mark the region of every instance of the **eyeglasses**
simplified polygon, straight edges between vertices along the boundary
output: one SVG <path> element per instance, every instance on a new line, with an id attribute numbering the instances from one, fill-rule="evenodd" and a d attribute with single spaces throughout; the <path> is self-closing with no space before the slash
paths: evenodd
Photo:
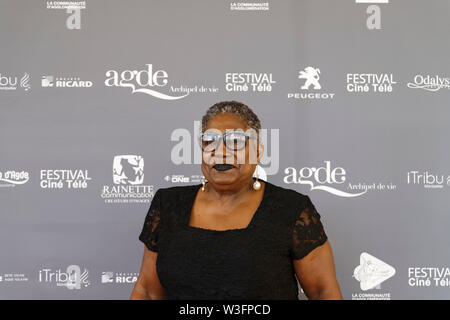
<path id="1" fill-rule="evenodd" d="M 229 150 L 233 151 L 237 151 L 241 150 L 246 147 L 248 139 L 256 139 L 256 136 L 248 134 L 243 131 L 237 130 L 232 131 L 228 131 L 223 134 L 219 134 L 215 132 L 203 132 L 200 136 L 201 145 L 202 151 L 207 152 L 212 152 L 216 150 L 220 144 L 220 140 L 223 140 L 225 145 Z"/>

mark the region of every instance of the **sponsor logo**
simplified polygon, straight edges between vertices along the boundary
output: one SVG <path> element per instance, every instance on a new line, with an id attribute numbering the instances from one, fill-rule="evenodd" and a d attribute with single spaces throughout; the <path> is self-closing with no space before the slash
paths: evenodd
<path id="1" fill-rule="evenodd" d="M 142 184 L 144 179 L 144 159 L 142 156 L 132 155 L 122 155 L 118 156 L 115 156 L 113 162 L 113 182 L 116 184 L 126 184 L 135 185 Z"/>
<path id="2" fill-rule="evenodd" d="M 46 1 L 46 5 L 47 9 L 86 9 L 86 1 Z"/>
<path id="3" fill-rule="evenodd" d="M 202 176 L 203 175 L 196 175 L 186 176 L 182 174 L 174 174 L 170 175 L 166 175 L 164 178 L 165 181 L 173 183 L 197 183 L 201 182 Z"/>
<path id="4" fill-rule="evenodd" d="M 357 4 L 371 4 L 367 7 L 366 12 L 369 16 L 367 17 L 366 24 L 367 29 L 372 30 L 380 30 L 381 28 L 381 9 L 379 5 L 376 4 L 385 4 L 389 3 L 389 0 L 355 0 Z"/>
<path id="5" fill-rule="evenodd" d="M 321 72 L 319 68 L 308 66 L 303 70 L 299 71 L 298 79 L 301 79 L 303 84 L 301 87 L 301 90 L 310 91 L 314 91 L 312 92 L 292 93 L 288 93 L 287 96 L 289 98 L 302 99 L 306 99 L 310 100 L 315 99 L 333 99 L 336 93 L 332 93 L 316 92 L 322 89 L 322 87 L 319 81 L 321 76 Z"/>
<path id="6" fill-rule="evenodd" d="M 368 184 L 363 182 L 355 183 L 346 182 L 347 178 L 346 170 L 342 167 L 331 168 L 331 161 L 324 161 L 326 166 L 320 167 L 304 167 L 298 170 L 292 167 L 286 168 L 284 172 L 287 175 L 283 178 L 284 183 L 291 184 L 293 183 L 298 184 L 309 185 L 311 190 L 320 190 L 325 191 L 340 197 L 357 197 L 362 195 L 369 191 L 389 191 L 397 189 L 393 183 L 385 184 L 380 182 L 378 183 L 373 182 Z M 342 190 L 337 186 L 342 186 L 346 186 L 346 191 Z"/>
<path id="7" fill-rule="evenodd" d="M 4 172 L 0 171 L 0 187 L 13 187 L 17 185 L 22 185 L 28 182 L 29 180 L 29 173 L 25 171 L 18 171 L 11 170 Z"/>
<path id="8" fill-rule="evenodd" d="M 105 200 L 105 203 L 149 203 L 154 193 L 154 185 L 143 185 L 144 181 L 144 157 L 137 155 L 118 155 L 113 158 L 113 180 L 114 186 L 103 186 L 101 197 Z"/>
<path id="9" fill-rule="evenodd" d="M 7 273 L 0 275 L 0 281 L 9 282 L 26 282 L 29 280 L 28 277 L 24 276 L 26 275 L 22 273 Z"/>
<path id="10" fill-rule="evenodd" d="M 306 67 L 304 70 L 299 72 L 299 74 L 298 78 L 301 79 L 305 79 L 304 85 L 300 88 L 303 90 L 309 90 L 312 85 L 314 90 L 320 90 L 321 86 L 319 82 L 320 76 L 320 70 L 317 68 L 310 67 Z"/>
<path id="11" fill-rule="evenodd" d="M 230 10 L 233 11 L 268 11 L 269 9 L 269 3 L 267 2 L 231 2 L 230 5 Z"/>
<path id="12" fill-rule="evenodd" d="M 54 283 L 58 286 L 62 286 L 68 289 L 80 289 L 86 287 L 90 285 L 89 276 L 88 270 L 84 268 L 82 273 L 80 266 L 76 265 L 69 265 L 65 272 L 60 269 L 53 271 L 49 268 L 39 270 L 38 282 L 47 283 Z"/>
<path id="13" fill-rule="evenodd" d="M 56 77 L 49 75 L 51 76 L 43 76 L 41 80 L 41 86 L 47 88 L 89 88 L 93 85 L 92 81 L 82 80 L 78 77 Z"/>
<path id="14" fill-rule="evenodd" d="M 375 288 L 380 289 L 381 288 L 380 284 L 395 275 L 395 270 L 393 267 L 377 258 L 363 251 L 360 256 L 360 265 L 354 269 L 353 277 L 360 282 L 360 287 L 362 291 L 367 291 Z M 390 300 L 390 293 L 372 294 L 373 293 L 362 294 L 352 293 L 352 300 Z"/>
<path id="15" fill-rule="evenodd" d="M 147 69 L 138 71 L 139 70 L 125 70 L 119 73 L 118 71 L 112 70 L 108 70 L 106 73 L 105 85 L 109 87 L 117 87 L 130 88 L 133 94 L 136 93 L 143 93 L 160 99 L 169 100 L 175 100 L 183 98 L 189 95 L 189 93 L 185 93 L 184 95 L 172 96 L 161 92 L 155 89 L 165 87 L 168 83 L 168 73 L 162 69 L 154 71 L 152 64 L 146 64 Z"/>
<path id="16" fill-rule="evenodd" d="M 46 8 L 49 9 L 64 10 L 69 15 L 66 20 L 66 28 L 70 30 L 81 30 L 81 10 L 86 8 L 86 1 L 46 1 Z"/>
<path id="17" fill-rule="evenodd" d="M 93 180 L 89 176 L 88 170 L 78 170 L 60 169 L 56 170 L 50 169 L 40 170 L 40 187 L 44 189 L 86 189 L 88 186 L 88 181 Z"/>
<path id="18" fill-rule="evenodd" d="M 139 274 L 137 273 L 117 273 L 110 271 L 106 271 L 108 272 L 102 272 L 101 279 L 101 283 L 135 283 L 137 280 Z"/>
<path id="19" fill-rule="evenodd" d="M 24 90 L 24 91 L 28 91 L 30 88 L 30 77 L 28 73 L 23 73 L 25 74 L 21 77 L 19 83 L 18 81 L 18 77 L 14 76 L 7 76 L 3 74 L 0 73 L 0 90 L 17 90 L 17 88 L 20 88 Z"/>
<path id="20" fill-rule="evenodd" d="M 353 93 L 367 93 L 371 92 L 380 93 L 389 93 L 393 91 L 393 87 L 397 82 L 393 78 L 393 74 L 373 74 L 369 73 L 361 74 L 352 74 L 347 74 L 347 84 L 346 88 L 348 92 Z"/>
<path id="21" fill-rule="evenodd" d="M 155 71 L 152 64 L 146 64 L 147 68 L 143 70 L 125 70 L 119 73 L 117 70 L 107 70 L 105 84 L 108 87 L 120 87 L 132 89 L 132 94 L 137 93 L 141 93 L 165 100 L 178 100 L 186 97 L 191 93 L 216 93 L 220 90 L 214 86 L 208 87 L 202 85 L 188 86 L 170 86 L 167 93 L 161 92 L 168 84 L 168 73 L 164 70 L 160 69 Z"/>
<path id="22" fill-rule="evenodd" d="M 427 75 L 426 76 L 420 75 L 416 75 L 414 78 L 414 82 L 409 82 L 407 85 L 408 88 L 415 89 L 422 89 L 428 91 L 434 92 L 438 91 L 442 89 L 450 89 L 450 78 L 448 77 L 441 77 L 437 75 L 433 76 Z"/>
<path id="23" fill-rule="evenodd" d="M 226 91 L 231 92 L 245 92 L 249 91 L 254 92 L 272 92 L 272 86 L 277 82 L 273 80 L 272 73 L 225 73 L 225 80 L 226 84 L 225 87 Z"/>
<path id="24" fill-rule="evenodd" d="M 450 267 L 408 267 L 408 285 L 412 287 L 450 287 Z"/>
<path id="25" fill-rule="evenodd" d="M 180 174 L 177 175 L 174 174 L 170 175 L 166 175 L 164 178 L 165 181 L 173 183 L 201 183 L 204 176 L 200 175 L 195 175 L 187 176 Z M 259 180 L 262 180 L 267 181 L 267 175 L 264 169 L 258 165 L 257 165 L 254 172 L 253 177 L 258 177 Z"/>
<path id="26" fill-rule="evenodd" d="M 419 185 L 423 185 L 424 188 L 431 189 L 440 189 L 445 187 L 443 186 L 450 186 L 450 176 L 440 175 L 430 173 L 427 171 L 423 172 L 415 171 L 408 171 L 407 174 L 407 184 Z"/>

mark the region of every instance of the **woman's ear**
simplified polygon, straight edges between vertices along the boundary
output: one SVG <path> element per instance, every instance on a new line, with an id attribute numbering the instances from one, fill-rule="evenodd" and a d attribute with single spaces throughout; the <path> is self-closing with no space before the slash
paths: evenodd
<path id="1" fill-rule="evenodd" d="M 257 159 L 258 163 L 259 163 L 261 159 L 263 154 L 264 148 L 263 144 L 259 143 L 261 144 L 258 144 L 258 146 L 257 151 L 258 149 L 257 155 Z"/>

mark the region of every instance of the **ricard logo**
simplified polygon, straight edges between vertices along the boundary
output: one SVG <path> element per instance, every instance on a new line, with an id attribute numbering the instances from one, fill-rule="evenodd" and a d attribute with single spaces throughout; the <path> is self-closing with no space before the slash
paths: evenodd
<path id="1" fill-rule="evenodd" d="M 55 77 L 52 75 L 48 75 L 46 76 L 42 76 L 41 82 L 41 86 L 45 88 L 89 88 L 93 86 L 93 82 L 88 80 L 81 80 L 81 78 L 77 77 Z"/>
<path id="2" fill-rule="evenodd" d="M 111 271 L 105 271 L 107 272 L 102 272 L 101 277 L 101 283 L 106 284 L 111 283 L 128 284 L 135 283 L 137 280 L 139 274 L 137 273 L 119 273 Z"/>

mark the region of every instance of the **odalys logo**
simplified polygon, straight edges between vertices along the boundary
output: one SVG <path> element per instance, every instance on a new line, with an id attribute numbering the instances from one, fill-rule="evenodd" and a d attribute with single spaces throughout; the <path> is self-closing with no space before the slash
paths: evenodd
<path id="1" fill-rule="evenodd" d="M 450 89 L 450 77 L 442 77 L 438 75 L 430 76 L 432 75 L 419 75 L 414 76 L 414 82 L 409 82 L 407 85 L 408 88 L 415 89 L 422 89 L 428 91 L 434 92 L 438 91 L 442 89 Z"/>
<path id="2" fill-rule="evenodd" d="M 21 185 L 27 183 L 29 180 L 29 173 L 25 171 L 20 171 L 11 170 L 4 172 L 0 171 L 0 187 L 13 187 L 17 185 Z"/>

